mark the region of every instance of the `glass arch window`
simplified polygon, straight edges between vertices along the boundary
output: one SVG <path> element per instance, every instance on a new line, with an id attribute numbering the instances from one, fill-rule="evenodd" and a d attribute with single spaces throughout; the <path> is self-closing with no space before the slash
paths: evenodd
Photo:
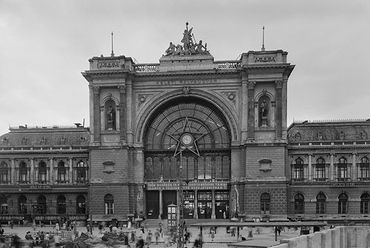
<path id="1" fill-rule="evenodd" d="M 41 214 L 42 215 L 46 214 L 47 208 L 46 197 L 43 195 L 39 195 L 37 198 L 37 203 L 36 210 L 37 214 Z"/>
<path id="2" fill-rule="evenodd" d="M 316 197 L 316 214 L 325 214 L 326 210 L 326 195 L 323 193 L 319 193 Z"/>
<path id="3" fill-rule="evenodd" d="M 22 161 L 21 163 L 20 161 L 19 168 L 19 183 L 27 183 L 28 181 L 28 168 L 26 163 Z"/>
<path id="4" fill-rule="evenodd" d="M 296 181 L 303 181 L 304 179 L 304 163 L 302 159 L 301 158 L 297 158 L 295 161 L 295 164 L 293 166 L 293 180 Z"/>
<path id="5" fill-rule="evenodd" d="M 60 161 L 58 164 L 58 183 L 65 183 L 67 181 L 66 178 L 66 169 L 64 161 Z"/>
<path id="6" fill-rule="evenodd" d="M 347 214 L 348 210 L 348 195 L 344 193 L 341 193 L 338 198 L 338 214 Z"/>
<path id="7" fill-rule="evenodd" d="M 327 179 L 326 174 L 326 167 L 325 160 L 321 157 L 316 160 L 315 169 L 315 178 L 313 178 L 317 181 L 325 181 Z"/>
<path id="8" fill-rule="evenodd" d="M 86 199 L 83 195 L 79 195 L 76 200 L 76 214 L 86 214 Z"/>
<path id="9" fill-rule="evenodd" d="M 57 214 L 66 214 L 66 200 L 65 196 L 61 195 L 60 194 L 57 198 Z"/>
<path id="10" fill-rule="evenodd" d="M 108 194 L 104 196 L 105 210 L 105 214 L 109 215 L 110 214 L 114 214 L 114 197 L 110 194 Z"/>
<path id="11" fill-rule="evenodd" d="M 47 166 L 45 162 L 41 161 L 38 165 L 38 182 L 41 183 L 46 183 L 47 181 Z"/>
<path id="12" fill-rule="evenodd" d="M 146 125 L 144 137 L 145 155 L 145 180 L 149 181 L 152 180 L 157 181 L 163 178 L 163 180 L 176 180 L 178 176 L 178 170 L 180 163 L 179 153 L 182 153 L 183 178 L 187 180 L 226 180 L 230 179 L 230 147 L 231 141 L 230 130 L 222 113 L 213 105 L 203 100 L 190 97 L 186 97 L 169 102 L 159 108 L 152 116 Z"/>
<path id="13" fill-rule="evenodd" d="M 363 157 L 362 159 L 361 157 L 360 165 L 357 167 L 359 168 L 358 175 L 358 179 L 361 181 L 370 180 L 370 166 L 369 159 L 367 157 Z"/>
<path id="14" fill-rule="evenodd" d="M 5 162 L 1 162 L 0 167 L 0 184 L 4 184 L 8 183 L 9 177 L 9 168 L 7 163 Z"/>
<path id="15" fill-rule="evenodd" d="M 369 214 L 369 209 L 370 195 L 367 193 L 363 193 L 360 198 L 361 199 L 360 206 L 360 213 L 363 214 Z"/>
<path id="16" fill-rule="evenodd" d="M 296 194 L 294 198 L 294 210 L 295 214 L 304 214 L 304 197 L 303 195 L 299 193 L 300 194 Z"/>
<path id="17" fill-rule="evenodd" d="M 337 167 L 337 180 L 340 181 L 347 181 L 349 178 L 348 172 L 347 161 L 344 157 L 341 157 L 338 162 Z"/>

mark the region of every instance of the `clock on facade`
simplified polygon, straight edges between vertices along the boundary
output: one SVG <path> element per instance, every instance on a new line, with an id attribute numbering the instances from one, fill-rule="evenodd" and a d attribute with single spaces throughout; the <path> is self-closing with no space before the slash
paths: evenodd
<path id="1" fill-rule="evenodd" d="M 188 133 L 186 133 L 182 135 L 181 138 L 181 143 L 186 146 L 188 146 L 192 144 L 193 142 L 193 136 L 190 134 Z"/>

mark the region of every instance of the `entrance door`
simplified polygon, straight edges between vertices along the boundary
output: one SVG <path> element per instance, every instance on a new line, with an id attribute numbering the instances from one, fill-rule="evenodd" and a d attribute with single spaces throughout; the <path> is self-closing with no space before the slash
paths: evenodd
<path id="1" fill-rule="evenodd" d="M 159 213 L 159 192 L 157 191 L 147 191 L 146 194 L 146 215 L 148 219 L 158 219 Z"/>
<path id="2" fill-rule="evenodd" d="M 201 219 L 211 219 L 212 211 L 212 192 L 210 191 L 199 191 L 198 194 L 198 207 L 197 205 L 198 211 L 198 218 Z"/>
<path id="3" fill-rule="evenodd" d="M 162 218 L 167 219 L 168 211 L 168 205 L 172 204 L 177 205 L 177 195 L 176 191 L 163 191 L 162 196 L 163 196 L 162 200 L 163 204 L 163 214 Z"/>

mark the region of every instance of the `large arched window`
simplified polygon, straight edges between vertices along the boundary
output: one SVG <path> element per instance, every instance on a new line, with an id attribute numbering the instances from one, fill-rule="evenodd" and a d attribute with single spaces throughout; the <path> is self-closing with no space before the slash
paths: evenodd
<path id="1" fill-rule="evenodd" d="M 315 175 L 314 179 L 317 181 L 325 181 L 327 179 L 326 172 L 326 165 L 325 160 L 321 157 L 316 160 L 315 169 Z"/>
<path id="2" fill-rule="evenodd" d="M 347 181 L 349 178 L 347 164 L 347 160 L 343 157 L 341 157 L 338 162 L 337 167 L 337 180 L 340 181 Z"/>
<path id="3" fill-rule="evenodd" d="M 84 161 L 80 160 L 77 164 L 76 170 L 77 178 L 76 177 L 77 183 L 86 183 L 87 181 L 87 165 Z"/>
<path id="4" fill-rule="evenodd" d="M 9 168 L 7 163 L 5 162 L 1 162 L 0 165 L 0 184 L 7 184 L 9 181 Z"/>
<path id="5" fill-rule="evenodd" d="M 38 182 L 43 184 L 47 182 L 47 166 L 45 162 L 41 161 L 40 163 L 39 161 L 38 168 Z"/>
<path id="6" fill-rule="evenodd" d="M 360 213 L 363 214 L 369 214 L 369 207 L 370 197 L 369 193 L 363 193 L 360 198 L 361 198 L 360 207 Z"/>
<path id="7" fill-rule="evenodd" d="M 338 214 L 347 214 L 348 210 L 348 195 L 345 193 L 341 193 L 338 198 Z"/>
<path id="8" fill-rule="evenodd" d="M 57 214 L 66 214 L 66 200 L 65 196 L 61 195 L 60 194 L 57 198 Z"/>
<path id="9" fill-rule="evenodd" d="M 86 199 L 83 195 L 79 195 L 76 200 L 76 214 L 86 214 Z"/>
<path id="10" fill-rule="evenodd" d="M 208 181 L 209 180 L 226 180 L 230 179 L 230 147 L 231 141 L 229 128 L 223 114 L 213 105 L 205 101 L 190 97 L 186 97 L 181 99 L 177 99 L 164 105 L 156 111 L 148 122 L 144 135 L 145 149 L 145 180 L 157 181 L 161 179 L 166 180 L 177 180 L 180 164 L 182 167 L 182 177 L 189 181 L 194 180 Z M 180 152 L 182 155 L 182 163 L 180 163 Z"/>
<path id="11" fill-rule="evenodd" d="M 21 163 L 20 161 L 19 168 L 19 183 L 27 183 L 28 181 L 28 168 L 26 163 L 22 161 Z"/>
<path id="12" fill-rule="evenodd" d="M 304 196 L 301 194 L 299 193 L 295 195 L 294 200 L 294 210 L 295 214 L 304 214 Z"/>
<path id="13" fill-rule="evenodd" d="M 270 214 L 270 204 L 271 198 L 269 194 L 268 193 L 264 193 L 262 194 L 261 195 L 260 200 L 261 214 Z"/>
<path id="14" fill-rule="evenodd" d="M 66 178 L 66 169 L 64 161 L 60 161 L 58 164 L 58 172 L 57 170 L 58 176 L 58 183 L 65 183 L 67 181 Z"/>
<path id="15" fill-rule="evenodd" d="M 361 160 L 360 165 L 358 167 L 358 179 L 362 181 L 370 180 L 370 166 L 369 159 L 366 157 L 362 157 Z"/>
<path id="16" fill-rule="evenodd" d="M 105 214 L 109 215 L 110 214 L 114 214 L 114 197 L 110 194 L 108 194 L 104 196 L 105 210 Z"/>
<path id="17" fill-rule="evenodd" d="M 325 214 L 326 212 L 326 195 L 323 193 L 319 193 L 316 197 L 316 214 Z"/>
<path id="18" fill-rule="evenodd" d="M 293 165 L 293 180 L 296 181 L 303 181 L 304 179 L 304 163 L 302 159 L 301 158 L 297 158 L 295 161 L 295 163 Z"/>

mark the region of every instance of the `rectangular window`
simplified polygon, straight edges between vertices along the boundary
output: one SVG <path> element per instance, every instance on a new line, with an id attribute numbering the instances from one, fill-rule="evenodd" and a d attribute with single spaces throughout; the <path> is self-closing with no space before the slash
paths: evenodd
<path id="1" fill-rule="evenodd" d="M 338 204 L 338 214 L 347 214 L 347 201 L 339 201 Z"/>
<path id="2" fill-rule="evenodd" d="M 77 170 L 77 183 L 86 183 L 87 180 L 86 175 L 86 167 L 78 167 Z"/>
<path id="3" fill-rule="evenodd" d="M 114 203 L 112 202 L 106 202 L 105 205 L 105 214 L 110 215 L 110 214 L 114 214 Z"/>
<path id="4" fill-rule="evenodd" d="M 64 167 L 59 167 L 58 170 L 58 183 L 62 183 L 66 182 L 66 168 Z"/>

